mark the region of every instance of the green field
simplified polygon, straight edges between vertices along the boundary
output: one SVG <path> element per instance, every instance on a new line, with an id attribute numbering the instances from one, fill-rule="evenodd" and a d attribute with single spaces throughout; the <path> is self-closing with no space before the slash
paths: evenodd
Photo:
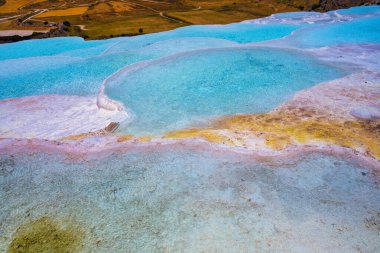
<path id="1" fill-rule="evenodd" d="M 222 24 L 257 18 L 280 12 L 307 10 L 322 10 L 332 1 L 320 0 L 203 0 L 198 1 L 194 0 L 107 0 L 100 1 L 96 0 L 87 1 L 83 0 L 74 1 L 63 0 L 0 0 L 0 4 L 5 1 L 0 7 L 0 30 L 44 30 L 55 29 L 67 20 L 71 27 L 66 27 L 62 35 L 76 35 L 91 39 L 103 38 L 156 32 L 168 30 L 183 26 L 195 24 Z M 344 7 L 362 3 L 367 1 L 342 0 L 338 1 Z M 327 8 L 333 8 L 342 6 L 330 6 Z"/>

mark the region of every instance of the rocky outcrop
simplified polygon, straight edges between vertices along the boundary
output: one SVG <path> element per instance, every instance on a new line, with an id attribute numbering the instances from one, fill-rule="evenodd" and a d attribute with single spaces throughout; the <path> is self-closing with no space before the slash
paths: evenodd
<path id="1" fill-rule="evenodd" d="M 319 6 L 317 5 L 314 6 L 317 10 L 326 11 L 344 8 L 347 8 L 355 6 L 368 5 L 376 5 L 380 4 L 380 0 L 320 0 Z"/>

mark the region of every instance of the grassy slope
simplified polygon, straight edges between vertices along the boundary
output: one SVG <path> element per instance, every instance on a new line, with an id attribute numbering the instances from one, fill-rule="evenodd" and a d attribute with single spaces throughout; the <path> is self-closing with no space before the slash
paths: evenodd
<path id="1" fill-rule="evenodd" d="M 168 30 L 187 25 L 196 24 L 218 24 L 235 22 L 267 16 L 273 13 L 314 9 L 321 10 L 362 4 L 366 0 L 337 0 L 333 1 L 321 0 L 173 0 L 105 0 L 101 1 L 91 0 L 79 0 L 74 3 L 67 0 L 6 0 L 6 4 L 0 7 L 0 15 L 9 16 L 20 14 L 26 14 L 36 10 L 47 9 L 50 10 L 29 20 L 29 24 L 21 26 L 15 18 L 12 22 L 0 22 L 0 29 L 30 29 L 34 27 L 41 29 L 44 21 L 57 22 L 69 21 L 73 25 L 84 25 L 85 30 L 78 33 L 79 29 L 71 28 L 69 34 L 84 36 L 91 38 L 101 38 L 124 35 L 138 34 L 141 27 L 144 33 L 149 33 Z M 82 7 L 78 15 L 73 15 L 74 7 Z M 333 2 L 341 6 L 334 6 Z"/>

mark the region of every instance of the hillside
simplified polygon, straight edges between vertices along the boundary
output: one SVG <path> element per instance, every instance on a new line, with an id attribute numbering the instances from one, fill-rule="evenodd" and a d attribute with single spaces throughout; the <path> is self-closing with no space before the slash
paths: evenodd
<path id="1" fill-rule="evenodd" d="M 379 0 L 368 1 L 364 0 L 99 0 L 92 0 L 88 1 L 82 0 L 75 1 L 67 0 L 0 0 L 0 30 L 31 30 L 28 37 L 45 37 L 75 35 L 90 39 L 106 38 L 117 36 L 124 36 L 163 31 L 183 26 L 197 24 L 222 24 L 263 17 L 274 13 L 294 11 L 326 11 L 334 9 L 366 4 L 379 4 Z M 23 39 L 16 36 L 10 40 Z M 37 30 L 40 34 L 30 34 Z"/>

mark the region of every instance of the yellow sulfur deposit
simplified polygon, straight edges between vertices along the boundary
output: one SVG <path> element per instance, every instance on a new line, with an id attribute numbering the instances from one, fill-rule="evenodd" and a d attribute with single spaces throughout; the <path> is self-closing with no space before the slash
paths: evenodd
<path id="1" fill-rule="evenodd" d="M 242 133 L 246 136 L 254 136 L 262 140 L 266 146 L 276 150 L 280 150 L 285 148 L 290 145 L 334 145 L 344 147 L 349 147 L 362 153 L 366 153 L 378 159 L 380 158 L 380 121 L 374 121 L 348 120 L 334 118 L 332 119 L 322 115 L 310 116 L 316 113 L 298 109 L 289 111 L 281 111 L 265 114 L 227 116 L 214 122 L 211 128 L 205 129 L 195 129 L 172 132 L 164 136 L 167 138 L 187 138 L 200 137 L 216 143 L 223 143 L 236 146 L 248 146 L 240 134 L 239 136 L 240 140 L 236 140 L 237 134 Z"/>

